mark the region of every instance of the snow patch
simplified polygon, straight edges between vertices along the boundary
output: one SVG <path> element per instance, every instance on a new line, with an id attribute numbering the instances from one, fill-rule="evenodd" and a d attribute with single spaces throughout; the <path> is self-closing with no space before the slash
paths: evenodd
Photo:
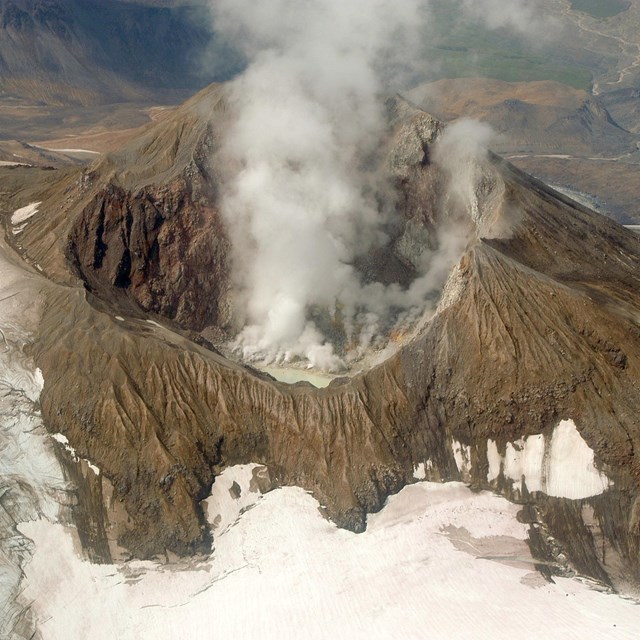
<path id="1" fill-rule="evenodd" d="M 93 472 L 96 476 L 100 476 L 100 469 L 95 464 L 91 463 L 88 459 L 84 459 L 84 460 L 87 464 L 87 465 Z"/>
<path id="2" fill-rule="evenodd" d="M 69 442 L 67 437 L 60 433 L 55 433 L 57 434 L 52 434 L 52 439 L 53 439 L 64 446 L 69 448 L 75 455 L 75 451 L 70 447 Z"/>
<path id="3" fill-rule="evenodd" d="M 44 386 L 44 378 L 41 369 L 37 366 L 34 373 L 34 384 L 37 389 L 40 394 Z"/>
<path id="4" fill-rule="evenodd" d="M 454 439 L 452 441 L 452 448 L 457 468 L 463 477 L 467 477 L 470 475 L 471 467 L 471 447 L 468 445 L 463 445 Z"/>
<path id="5" fill-rule="evenodd" d="M 594 453 L 581 436 L 572 420 L 563 420 L 554 431 L 551 442 L 551 452 L 548 458 L 547 481 L 547 495 L 574 499 L 579 499 L 601 494 L 609 488 L 610 482 L 608 478 L 595 467 Z"/>
<path id="6" fill-rule="evenodd" d="M 87 465 L 94 473 L 96 476 L 100 475 L 100 469 L 86 458 L 82 458 L 77 454 L 75 449 L 70 445 L 67 437 L 60 433 L 58 433 L 51 435 L 52 440 L 53 439 L 63 446 L 64 449 L 70 454 L 72 458 L 75 462 L 84 461 Z"/>
<path id="7" fill-rule="evenodd" d="M 540 491 L 550 496 L 571 499 L 581 499 L 601 494 L 609 488 L 610 480 L 594 466 L 594 453 L 581 436 L 572 420 L 562 420 L 554 430 L 549 443 L 545 441 L 545 437 L 541 434 L 532 436 L 507 444 L 504 459 L 500 456 L 495 442 L 489 439 L 487 443 L 487 455 L 489 466 L 487 477 L 488 483 L 496 480 L 500 474 L 501 466 L 505 478 L 511 480 L 514 486 L 522 490 L 523 479 L 529 491 Z"/>
<path id="8" fill-rule="evenodd" d="M 504 475 L 511 480 L 521 482 L 523 475 L 529 491 L 543 491 L 543 479 L 542 468 L 545 452 L 545 443 L 543 435 L 535 435 L 513 443 L 507 443 L 504 465 Z"/>
<path id="9" fill-rule="evenodd" d="M 487 447 L 487 455 L 489 467 L 487 475 L 487 481 L 490 483 L 497 479 L 500 474 L 502 462 L 502 458 L 498 451 L 497 444 L 492 440 L 488 440 Z"/>
<path id="10" fill-rule="evenodd" d="M 268 474 L 266 467 L 256 464 L 247 464 L 228 468 L 216 477 L 209 497 L 203 501 L 206 517 L 216 537 L 224 534 L 236 523 L 244 511 L 254 506 L 262 496 L 257 484 L 260 474 Z"/>
<path id="11" fill-rule="evenodd" d="M 77 148 L 53 148 L 41 147 L 46 150 L 51 151 L 62 153 L 78 153 L 96 155 L 101 155 L 99 152 L 92 150 Z"/>
<path id="12" fill-rule="evenodd" d="M 25 222 L 30 218 L 36 213 L 41 202 L 35 202 L 23 207 L 18 209 L 14 211 L 12 215 L 11 220 L 12 225 L 18 225 Z"/>
<path id="13" fill-rule="evenodd" d="M 413 478 L 417 480 L 425 480 L 427 476 L 427 472 L 431 471 L 433 468 L 433 463 L 431 459 L 427 459 L 426 462 L 422 462 L 417 464 L 414 468 L 413 473 Z"/>

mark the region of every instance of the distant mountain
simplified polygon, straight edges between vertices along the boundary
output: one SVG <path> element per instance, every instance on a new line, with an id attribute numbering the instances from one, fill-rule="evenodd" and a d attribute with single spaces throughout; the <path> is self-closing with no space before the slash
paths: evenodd
<path id="1" fill-rule="evenodd" d="M 562 154 L 580 156 L 613 156 L 636 151 L 637 136 L 619 125 L 608 112 L 603 101 L 580 90 L 555 82 L 544 81 L 521 83 L 511 83 L 485 78 L 463 78 L 438 81 L 415 88 L 407 94 L 417 104 L 447 122 L 463 117 L 477 118 L 490 124 L 499 135 L 493 146 L 499 152 L 534 154 Z"/>
<path id="2" fill-rule="evenodd" d="M 492 145 L 495 151 L 509 158 L 514 164 L 528 173 L 599 206 L 601 210 L 617 220 L 626 224 L 638 222 L 637 194 L 640 187 L 639 154 L 637 91 L 625 89 L 595 96 L 559 83 L 546 81 L 513 83 L 484 78 L 460 78 L 433 82 L 417 87 L 407 94 L 416 104 L 447 122 L 466 117 L 478 119 L 491 125 L 498 135 Z"/>
<path id="3" fill-rule="evenodd" d="M 636 134 L 640 133 L 640 90 L 636 88 L 625 88 L 612 90 L 602 94 L 599 98 L 602 103 L 617 121 L 628 130 Z"/>
<path id="4" fill-rule="evenodd" d="M 202 3 L 121 1 L 117 0 L 0 0 L 0 100 L 38 102 L 50 105 L 90 105 L 137 100 L 161 101 L 183 99 L 216 77 L 224 77 L 233 64 L 230 54 L 213 43 L 210 21 L 202 13 Z"/>

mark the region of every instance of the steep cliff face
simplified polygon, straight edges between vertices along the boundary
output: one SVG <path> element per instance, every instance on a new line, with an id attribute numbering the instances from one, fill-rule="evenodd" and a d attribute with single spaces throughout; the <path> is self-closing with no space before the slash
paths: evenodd
<path id="1" fill-rule="evenodd" d="M 229 320 L 229 244 L 215 198 L 218 178 L 209 160 L 218 142 L 208 118 L 223 120 L 222 90 L 215 85 L 185 104 L 159 126 L 153 126 L 119 150 L 106 156 L 89 168 L 72 171 L 55 188 L 43 193 L 43 209 L 66 213 L 35 220 L 16 239 L 27 258 L 39 264 L 50 277 L 62 283 L 80 279 L 91 292 L 130 313 L 154 313 L 174 321 L 184 328 L 201 329 L 206 325 L 225 327 Z"/>
<path id="2" fill-rule="evenodd" d="M 144 558 L 169 551 L 185 554 L 208 548 L 211 541 L 200 504 L 224 466 L 252 462 L 266 464 L 275 485 L 295 484 L 313 492 L 333 520 L 358 532 L 366 526 L 366 514 L 379 510 L 387 497 L 418 477 L 436 480 L 464 479 L 476 487 L 492 488 L 523 504 L 522 518 L 531 525 L 531 545 L 560 572 L 573 567 L 616 585 L 639 579 L 640 508 L 638 504 L 640 421 L 639 237 L 572 202 L 493 156 L 487 161 L 478 194 L 480 214 L 466 250 L 449 277 L 436 314 L 413 340 L 387 361 L 363 374 L 317 389 L 306 384 L 286 385 L 227 359 L 174 331 L 110 306 L 123 292 L 142 309 L 148 294 L 153 310 L 188 327 L 220 314 L 223 286 L 198 268 L 224 264 L 224 240 L 214 214 L 182 182 L 188 162 L 168 162 L 168 158 L 188 158 L 186 137 L 168 153 L 156 140 L 169 130 L 161 128 L 97 169 L 79 216 L 72 221 L 68 255 L 90 289 L 103 301 L 92 305 L 79 287 L 51 285 L 35 358 L 45 377 L 41 408 L 49 429 L 64 434 L 80 456 L 99 466 L 107 505 L 104 535 Z M 444 178 L 431 161 L 431 146 L 440 126 L 426 115 L 411 110 L 396 123 L 392 176 L 407 198 L 397 200 L 407 226 L 421 231 L 424 243 L 437 223 Z M 165 188 L 144 186 L 147 164 L 125 165 L 136 145 L 164 166 Z M 409 238 L 400 233 L 392 250 L 409 272 L 417 232 Z M 29 238 L 43 238 L 44 221 L 34 218 L 22 239 L 29 256 Z M 216 297 L 217 308 L 208 297 L 189 296 L 200 289 Z"/>
<path id="3" fill-rule="evenodd" d="M 89 288 L 102 298 L 117 301 L 127 297 L 143 310 L 169 318 L 188 328 L 201 329 L 207 324 L 225 325 L 229 315 L 225 308 L 225 298 L 228 287 L 228 244 L 217 209 L 194 202 L 190 185 L 182 178 L 160 189 L 145 189 L 133 194 L 110 184 L 97 194 L 74 223 L 67 251 L 68 258 Z"/>

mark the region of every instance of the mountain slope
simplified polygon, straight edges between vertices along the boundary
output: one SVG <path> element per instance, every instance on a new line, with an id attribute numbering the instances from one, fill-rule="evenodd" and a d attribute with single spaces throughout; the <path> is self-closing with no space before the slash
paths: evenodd
<path id="1" fill-rule="evenodd" d="M 451 80 L 442 80 L 421 86 L 407 93 L 415 103 L 447 122 L 467 116 L 490 124 L 497 134 L 492 146 L 495 151 L 507 157 L 522 170 L 591 202 L 619 222 L 630 224 L 637 218 L 636 195 L 638 190 L 637 151 L 637 132 L 632 121 L 633 92 L 622 90 L 596 96 L 553 82 L 526 82 L 510 83 L 482 78 L 466 78 Z"/>
<path id="2" fill-rule="evenodd" d="M 210 80 L 216 73 L 224 75 L 223 51 L 214 47 L 206 22 L 198 17 L 197 5 L 172 2 L 169 6 L 161 7 L 141 3 L 104 0 L 1 0 L 0 5 L 0 96 L 5 100 L 24 100 L 52 105 L 89 105 L 137 100 L 173 100 L 184 97 Z M 208 55 L 210 66 L 207 70 L 203 64 Z"/>
<path id="3" fill-rule="evenodd" d="M 557 193 L 493 155 L 482 165 L 483 179 L 477 192 L 479 216 L 466 249 L 450 275 L 436 315 L 395 355 L 373 369 L 321 389 L 282 383 L 221 356 L 196 334 L 185 332 L 192 314 L 218 322 L 205 308 L 212 300 L 197 296 L 184 321 L 171 310 L 164 327 L 150 322 L 137 301 L 122 297 L 122 282 L 102 279 L 98 288 L 87 280 L 95 255 L 97 229 L 104 259 L 113 250 L 112 274 L 133 272 L 119 260 L 124 255 L 123 228 L 153 246 L 160 228 L 180 228 L 188 240 L 192 210 L 170 195 L 201 184 L 201 197 L 192 200 L 200 214 L 215 220 L 216 168 L 197 163 L 201 140 L 216 140 L 216 123 L 224 122 L 224 109 L 205 124 L 182 126 L 219 90 L 214 87 L 184 108 L 177 120 L 163 122 L 112 157 L 82 173 L 72 173 L 53 190 L 15 240 L 27 256 L 61 284 L 50 284 L 35 358 L 45 377 L 41 408 L 49 430 L 64 434 L 80 456 L 97 465 L 102 475 L 90 478 L 93 494 L 104 496 L 108 511 L 83 514 L 95 540 L 115 554 L 114 539 L 138 556 L 150 557 L 168 550 L 183 554 L 209 548 L 210 540 L 201 503 L 223 467 L 251 462 L 267 465 L 275 486 L 297 485 L 313 492 L 331 518 L 342 526 L 361 532 L 368 514 L 380 509 L 388 496 L 420 476 L 433 480 L 463 480 L 522 502 L 533 550 L 561 573 L 569 565 L 620 588 L 639 579 L 640 507 L 638 502 L 640 427 L 639 237 Z M 427 204 L 445 197 L 440 167 L 433 163 L 430 148 L 441 129 L 432 118 L 401 103 L 391 121 L 389 157 L 405 159 L 397 186 L 404 195 L 406 226 L 440 224 Z M 155 226 L 147 223 L 150 209 L 139 205 L 153 192 L 162 193 L 165 207 Z M 176 255 L 172 266 L 191 264 L 197 272 L 184 271 L 184 281 L 193 287 L 203 256 Z M 92 291 L 89 296 L 64 269 L 63 250 Z M 169 293 L 176 280 L 172 271 L 158 270 L 155 284 Z M 212 225 L 203 236 L 219 242 L 224 257 L 224 229 Z M 196 251 L 210 253 L 208 242 L 195 242 Z M 113 197 L 108 205 L 99 199 L 110 189 Z"/>

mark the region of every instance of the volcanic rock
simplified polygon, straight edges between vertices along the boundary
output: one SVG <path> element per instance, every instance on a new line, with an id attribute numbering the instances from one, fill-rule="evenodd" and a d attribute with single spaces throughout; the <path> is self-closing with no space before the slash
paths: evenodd
<path id="1" fill-rule="evenodd" d="M 493 155 L 484 162 L 477 225 L 470 228 L 469 244 L 450 275 L 436 313 L 413 340 L 379 366 L 324 389 L 279 383 L 194 342 L 187 333 L 151 322 L 139 311 L 118 318 L 122 296 L 188 328 L 222 321 L 225 291 L 225 238 L 216 209 L 216 171 L 195 161 L 200 136 L 176 120 L 131 143 L 121 154 L 91 168 L 85 182 L 66 177 L 66 207 L 33 217 L 21 239 L 25 256 L 39 261 L 52 278 L 35 357 L 45 377 L 41 409 L 49 430 L 64 434 L 77 452 L 97 465 L 112 491 L 104 531 L 135 555 L 148 558 L 169 551 L 185 554 L 208 549 L 211 543 L 201 504 L 223 467 L 255 462 L 267 466 L 273 486 L 298 485 L 312 492 L 335 522 L 358 532 L 365 528 L 367 514 L 379 510 L 388 496 L 419 476 L 434 480 L 465 480 L 475 487 L 491 488 L 529 506 L 531 527 L 547 526 L 557 547 L 579 570 L 616 585 L 638 580 L 640 462 L 634 456 L 640 445 L 640 293 L 640 238 L 617 224 L 573 202 Z M 425 113 L 400 107 L 389 144 L 404 137 L 397 132 L 415 130 L 420 141 L 405 140 L 396 176 L 399 207 L 406 225 L 427 233 L 437 225 L 445 181 L 430 152 L 439 127 Z M 577 439 L 594 455 L 592 476 L 603 479 L 601 493 L 571 497 L 544 494 L 545 483 L 528 468 L 522 479 L 510 476 L 507 453 L 523 449 L 526 438 L 552 444 L 560 421 L 574 421 Z M 415 242 L 399 242 L 408 278 Z M 215 146 L 216 132 L 209 119 L 197 129 Z M 73 268 L 92 293 L 64 271 L 63 248 Z M 548 451 L 537 474 L 558 473 Z M 181 132 L 168 149 L 162 145 L 171 127 Z M 179 117 L 196 118 L 196 100 Z M 185 167 L 198 167 L 191 185 Z M 215 300 L 190 294 L 202 288 Z M 203 265 L 213 267 L 214 274 L 198 272 Z M 60 202 L 61 185 L 49 202 Z M 218 95 L 215 87 L 199 97 Z"/>

